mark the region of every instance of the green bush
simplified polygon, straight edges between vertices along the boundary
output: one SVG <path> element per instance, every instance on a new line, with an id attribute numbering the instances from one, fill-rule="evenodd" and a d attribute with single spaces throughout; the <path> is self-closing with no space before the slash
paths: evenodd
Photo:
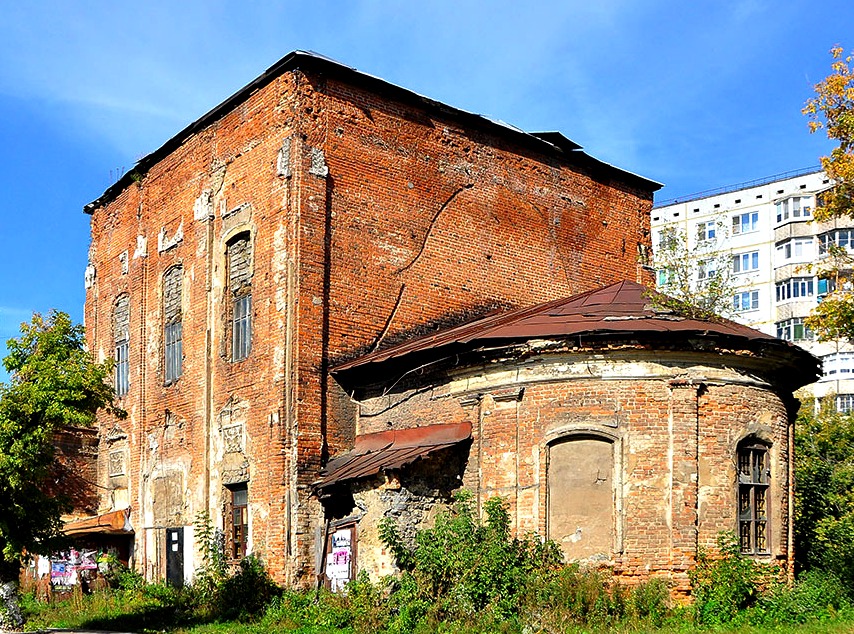
<path id="1" fill-rule="evenodd" d="M 397 617 L 410 622 L 415 619 L 435 617 L 440 620 L 466 620 L 474 617 L 504 619 L 518 614 L 524 590 L 533 577 L 553 570 L 560 562 L 560 552 L 553 542 L 543 542 L 536 537 L 512 538 L 510 532 L 510 520 L 505 504 L 498 498 L 489 499 L 484 506 L 485 520 L 477 518 L 470 493 L 463 492 L 457 495 L 453 509 L 438 515 L 432 528 L 419 531 L 416 536 L 414 549 L 410 550 L 400 539 L 393 523 L 387 519 L 383 521 L 381 534 L 389 550 L 395 554 L 398 565 L 410 574 L 402 578 L 399 592 L 405 589 L 406 596 L 417 602 L 414 610 L 397 611 Z M 425 600 L 433 607 L 422 615 Z"/>
<path id="2" fill-rule="evenodd" d="M 747 620 L 754 624 L 777 625 L 784 624 L 793 625 L 811 622 L 825 622 L 836 618 L 840 615 L 851 611 L 852 605 L 846 588 L 838 578 L 831 574 L 818 571 L 808 571 L 799 576 L 795 584 L 791 587 L 781 583 L 772 587 L 760 597 L 752 614 L 747 615 Z"/>
<path id="3" fill-rule="evenodd" d="M 281 595 L 281 588 L 273 582 L 260 559 L 252 554 L 240 560 L 239 569 L 232 575 L 225 578 L 219 585 L 217 589 L 217 608 L 216 613 L 218 618 L 245 620 L 256 618 L 263 614 L 274 597 Z"/>
<path id="4" fill-rule="evenodd" d="M 704 625 L 714 625 L 725 624 L 733 621 L 740 612 L 750 607 L 756 602 L 762 582 L 770 578 L 771 571 L 766 567 L 741 554 L 738 540 L 733 533 L 724 532 L 718 536 L 719 555 L 714 557 L 702 549 L 698 554 L 696 568 L 690 572 L 690 576 L 695 604 L 697 622 Z"/>

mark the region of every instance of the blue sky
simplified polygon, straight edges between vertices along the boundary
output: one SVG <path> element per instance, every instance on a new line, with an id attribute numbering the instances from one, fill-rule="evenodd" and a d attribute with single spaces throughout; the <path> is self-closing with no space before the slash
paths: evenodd
<path id="1" fill-rule="evenodd" d="M 854 50 L 854 3 L 850 0 L 756 0 L 738 1 L 574 0 L 539 2 L 397 1 L 301 2 L 192 0 L 131 2 L 4 2 L 0 34 L 0 190 L 0 341 L 6 341 L 33 312 L 59 308 L 82 320 L 89 217 L 81 209 L 137 161 L 293 49 L 312 50 L 450 105 L 507 121 L 528 131 L 559 130 L 598 158 L 665 184 L 660 200 L 814 165 L 831 146 L 821 135 L 810 135 L 800 109 L 816 83 L 829 72 L 829 48 L 837 43 Z"/>

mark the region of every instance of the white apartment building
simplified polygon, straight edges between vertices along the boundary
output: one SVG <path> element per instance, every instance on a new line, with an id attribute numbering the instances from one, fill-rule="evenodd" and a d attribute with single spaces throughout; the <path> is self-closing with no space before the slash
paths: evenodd
<path id="1" fill-rule="evenodd" d="M 819 343 L 802 322 L 832 287 L 832 282 L 820 278 L 806 266 L 827 257 L 828 245 L 835 244 L 854 253 L 854 221 L 848 218 L 819 223 L 813 220 L 816 197 L 831 185 L 826 175 L 817 168 L 811 168 L 696 194 L 691 196 L 657 203 L 652 212 L 653 246 L 658 245 L 662 229 L 673 228 L 686 235 L 691 250 L 703 242 L 717 253 L 725 254 L 736 290 L 731 317 L 739 322 L 800 345 L 823 360 L 824 378 L 808 388 L 818 398 L 833 396 L 839 411 L 854 411 L 854 347 L 846 341 Z M 708 272 L 698 263 L 695 279 L 699 284 Z"/>

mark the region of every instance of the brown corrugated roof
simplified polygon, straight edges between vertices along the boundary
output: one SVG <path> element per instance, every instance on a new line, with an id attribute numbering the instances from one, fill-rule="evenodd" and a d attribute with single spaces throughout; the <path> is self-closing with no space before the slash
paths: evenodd
<path id="1" fill-rule="evenodd" d="M 103 514 L 74 520 L 65 523 L 63 530 L 65 534 L 70 536 L 88 534 L 124 534 L 133 532 L 129 519 L 130 509 L 124 509 Z"/>
<path id="2" fill-rule="evenodd" d="M 804 368 L 807 373 L 818 370 L 818 362 L 812 355 L 793 345 L 751 328 L 725 319 L 707 320 L 687 318 L 655 308 L 649 298 L 650 291 L 640 284 L 630 281 L 624 281 L 566 298 L 490 316 L 363 356 L 333 368 L 333 374 L 443 348 L 469 349 L 477 345 L 489 346 L 513 341 L 599 335 L 678 334 L 684 336 L 694 335 L 742 340 L 746 342 L 762 342 L 785 349 L 789 348 L 793 354 L 812 360 L 812 368 Z"/>
<path id="3" fill-rule="evenodd" d="M 471 424 L 466 422 L 455 424 L 441 424 L 396 430 L 391 430 L 357 436 L 354 450 L 330 461 L 322 472 L 321 477 L 314 485 L 318 490 L 342 481 L 353 480 L 374 475 L 386 469 L 398 469 L 419 459 L 434 451 L 455 445 L 471 437 Z"/>

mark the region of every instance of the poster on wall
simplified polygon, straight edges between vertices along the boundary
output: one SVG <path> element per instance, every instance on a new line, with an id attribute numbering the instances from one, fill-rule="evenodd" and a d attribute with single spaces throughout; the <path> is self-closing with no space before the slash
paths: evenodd
<path id="1" fill-rule="evenodd" d="M 334 592 L 341 592 L 351 579 L 352 543 L 352 528 L 343 528 L 335 531 L 331 536 L 331 548 L 327 553 L 325 573 L 330 585 L 330 590 Z"/>
<path id="2" fill-rule="evenodd" d="M 79 580 L 79 574 L 83 571 L 94 571 L 98 569 L 98 558 L 99 552 L 95 550 L 78 550 L 73 548 L 67 551 L 55 554 L 50 559 L 50 579 L 54 587 L 69 587 L 77 584 Z"/>

